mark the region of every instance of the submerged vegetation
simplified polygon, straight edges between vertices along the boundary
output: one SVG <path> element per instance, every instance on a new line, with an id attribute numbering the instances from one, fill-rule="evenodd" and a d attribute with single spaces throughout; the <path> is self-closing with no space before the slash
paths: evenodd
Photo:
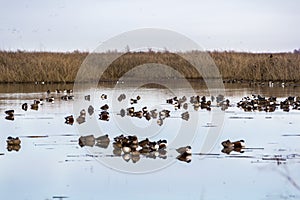
<path id="1" fill-rule="evenodd" d="M 20 51 L 14 52 L 0 51 L 0 71 L 1 69 L 0 80 L 1 83 L 27 83 L 34 82 L 57 83 L 70 83 L 74 82 L 77 73 L 84 60 L 89 54 L 85 52 L 60 53 L 42 52 L 26 52 Z M 300 81 L 300 54 L 296 52 L 292 53 L 251 53 L 229 52 L 208 52 L 219 69 L 221 75 L 224 80 L 241 81 L 289 81 L 296 82 Z M 102 75 L 100 80 L 116 80 L 131 69 L 137 66 L 147 63 L 157 63 L 173 67 L 177 71 L 184 75 L 186 78 L 195 79 L 201 79 L 202 77 L 192 66 L 191 64 L 178 54 L 167 52 L 156 52 L 150 51 L 148 52 L 140 52 L 123 54 L 116 52 L 109 52 L 100 54 L 102 59 L 119 56 Z M 186 56 L 201 54 L 201 52 L 193 51 L 195 52 L 181 53 L 181 55 Z M 151 73 L 150 69 L 147 73 Z M 173 75 L 169 74 L 170 78 Z M 96 74 L 90 73 L 94 76 Z"/>

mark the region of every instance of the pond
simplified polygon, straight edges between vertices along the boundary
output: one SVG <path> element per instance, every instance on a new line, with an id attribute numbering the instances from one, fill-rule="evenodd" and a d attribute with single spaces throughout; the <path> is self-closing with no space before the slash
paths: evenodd
<path id="1" fill-rule="evenodd" d="M 95 88 L 90 88 L 70 93 L 62 89 L 73 89 L 73 85 L 0 85 L 0 125 L 1 129 L 0 140 L 0 191 L 3 199 L 117 199 L 121 198 L 166 199 L 300 199 L 300 175 L 299 171 L 300 161 L 300 111 L 291 109 L 288 113 L 278 108 L 274 112 L 256 111 L 246 112 L 235 105 L 244 97 L 259 94 L 266 97 L 277 96 L 277 102 L 284 101 L 287 97 L 300 95 L 300 87 L 250 87 L 246 85 L 225 85 L 225 98 L 230 100 L 229 106 L 223 112 L 214 99 L 210 109 L 195 109 L 189 98 L 194 95 L 184 88 L 179 87 L 171 91 L 165 88 L 147 87 L 137 88 L 114 88 L 112 84 L 107 83 Z M 168 147 L 164 151 L 139 155 L 137 160 L 130 154 L 115 154 L 113 144 L 114 138 L 120 135 L 136 135 L 139 141 L 148 138 L 152 141 L 167 140 Z M 88 142 L 79 145 L 79 138 L 91 135 L 95 138 L 107 134 L 110 141 L 108 145 L 88 145 Z M 138 113 L 130 115 L 126 109 L 134 106 L 135 111 L 156 110 L 157 114 L 165 118 L 158 124 L 159 118 L 147 120 L 143 115 L 140 119 Z M 228 140 L 233 141 L 245 140 L 245 147 L 240 151 L 224 152 L 221 142 Z M 180 155 L 175 149 L 191 145 L 192 153 L 190 163 L 176 159 Z M 186 96 L 187 109 L 166 102 L 167 99 L 173 98 L 175 94 L 180 98 Z M 203 86 L 198 86 L 194 92 L 200 96 L 205 95 L 210 100 L 210 92 Z M 21 145 L 8 145 L 6 141 L 9 136 L 19 137 Z M 99 114 L 105 114 L 103 107 L 106 103 L 108 107 L 109 119 L 99 119 Z M 30 107 L 33 101 L 43 99 L 37 110 Z M 85 109 L 84 122 L 79 124 L 78 119 L 81 109 Z M 66 123 L 65 116 L 74 116 L 74 123 Z M 14 109 L 13 118 L 9 118 L 5 111 Z M 170 110 L 170 117 L 163 116 L 162 110 Z M 89 104 L 94 107 L 93 113 L 88 113 Z M 67 100 L 60 98 L 66 95 L 75 97 Z M 28 104 L 27 112 L 21 108 L 24 103 Z M 46 102 L 48 97 L 54 97 L 54 102 Z M 182 114 L 189 112 L 188 118 Z M 57 88 L 61 93 L 54 92 Z M 124 108 L 125 116 L 121 115 Z"/>

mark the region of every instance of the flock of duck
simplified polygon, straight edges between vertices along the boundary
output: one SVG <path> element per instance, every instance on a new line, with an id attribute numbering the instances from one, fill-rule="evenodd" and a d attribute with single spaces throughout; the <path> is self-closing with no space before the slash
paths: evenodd
<path id="1" fill-rule="evenodd" d="M 113 155 L 116 157 L 122 157 L 128 163 L 131 159 L 133 163 L 138 162 L 142 156 L 146 158 L 150 158 L 154 159 L 158 158 L 165 159 L 167 158 L 167 140 L 150 141 L 148 138 L 142 140 L 138 140 L 138 136 L 132 135 L 124 136 L 123 134 L 115 137 L 114 136 L 112 145 L 113 149 Z M 109 147 L 110 141 L 108 134 L 102 136 L 96 137 L 93 135 L 80 136 L 78 140 L 78 145 L 81 147 L 92 147 L 96 146 L 105 149 Z M 228 154 L 232 151 L 242 153 L 245 146 L 244 140 L 232 142 L 230 140 L 226 140 L 221 143 L 223 147 L 222 152 Z M 191 162 L 192 156 L 192 150 L 191 146 L 184 146 L 176 149 L 179 155 L 175 158 L 180 161 L 187 162 L 187 163 Z M 9 136 L 6 141 L 7 143 L 7 151 L 19 151 L 21 147 L 21 141 L 19 137 L 13 137 Z"/>
<path id="2" fill-rule="evenodd" d="M 165 159 L 167 155 L 167 140 L 150 141 L 148 138 L 140 140 L 134 135 L 120 135 L 112 139 L 113 155 L 122 157 L 127 163 L 130 159 L 134 163 L 138 162 L 141 156 L 148 158 L 160 158 Z M 167 98 L 165 102 L 175 108 L 173 110 L 183 110 L 180 117 L 187 122 L 190 116 L 187 108 L 190 106 L 196 111 L 203 109 L 211 111 L 212 107 L 220 107 L 223 111 L 232 106 L 229 100 L 222 95 L 208 97 L 199 95 L 190 97 L 189 104 L 187 96 Z M 276 97 L 271 97 L 267 98 L 259 95 L 253 95 L 250 97 L 243 97 L 241 101 L 237 103 L 237 107 L 247 112 L 256 111 L 274 112 L 277 108 L 287 112 L 291 109 L 296 110 L 300 110 L 300 97 L 295 97 L 289 96 L 284 101 L 278 102 Z M 148 110 L 147 106 L 143 106 L 141 110 L 137 110 L 134 105 L 139 103 L 141 97 L 137 96 L 134 98 L 130 98 L 129 102 L 132 106 L 120 110 L 118 114 L 122 117 L 126 116 L 149 120 L 153 119 L 157 120 L 157 125 L 162 126 L 165 119 L 171 117 L 171 111 L 167 109 L 163 109 L 159 111 L 156 109 Z M 93 135 L 82 136 L 77 140 L 80 147 L 88 146 L 89 147 L 97 146 L 103 148 L 108 148 L 110 140 L 108 135 L 97 137 Z M 73 125 L 75 121 L 79 124 L 85 123 L 87 114 L 92 115 L 95 113 L 95 109 L 91 104 L 86 110 L 82 109 L 76 119 L 73 115 L 65 116 L 65 124 Z M 245 146 L 244 140 L 234 141 L 227 140 L 220 143 L 223 147 L 222 152 L 229 155 L 232 151 L 242 153 Z M 55 99 L 48 89 L 46 98 L 35 99 L 32 104 L 24 103 L 20 107 L 26 112 L 29 107 L 33 110 L 38 110 L 41 105 L 45 102 L 54 103 Z M 179 154 L 176 159 L 186 162 L 191 162 L 192 151 L 190 145 L 176 149 Z M 7 151 L 18 151 L 21 147 L 21 141 L 18 137 L 14 138 L 10 136 L 7 139 Z M 109 105 L 105 104 L 100 107 L 99 120 L 106 121 L 110 121 Z M 63 90 L 65 91 L 56 90 L 55 93 L 61 94 L 60 99 L 64 101 L 73 100 L 72 90 Z M 5 110 L 6 120 L 14 120 L 14 110 Z M 120 102 L 126 100 L 126 95 L 122 94 L 116 99 Z M 91 96 L 87 95 L 83 97 L 85 101 L 91 101 Z M 102 94 L 99 99 L 107 100 L 107 94 Z"/>
<path id="3" fill-rule="evenodd" d="M 252 97 L 244 97 L 241 101 L 237 103 L 237 106 L 247 112 L 256 111 L 274 112 L 276 109 L 280 109 L 284 111 L 284 112 L 288 112 L 292 109 L 293 110 L 300 110 L 300 97 L 290 96 L 285 99 L 285 100 L 278 102 L 277 101 L 277 97 L 271 97 L 267 98 L 259 95 L 252 95 Z"/>

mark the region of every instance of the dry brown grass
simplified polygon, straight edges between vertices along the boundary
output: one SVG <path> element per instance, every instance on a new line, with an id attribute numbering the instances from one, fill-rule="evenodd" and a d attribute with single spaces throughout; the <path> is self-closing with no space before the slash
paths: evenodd
<path id="1" fill-rule="evenodd" d="M 12 52 L 0 51 L 0 71 L 1 69 L 0 80 L 1 83 L 22 83 L 37 82 L 62 83 L 73 82 L 80 66 L 88 54 L 80 52 L 66 53 L 34 52 Z M 253 81 L 300 81 L 300 53 L 278 53 L 274 54 L 252 53 L 224 52 L 208 52 L 218 67 L 223 79 Z M 103 74 L 101 78 L 104 80 L 115 80 L 134 67 L 146 63 L 158 63 L 167 65 L 172 67 L 181 73 L 187 78 L 193 78 L 191 79 L 201 78 L 201 76 L 188 62 L 178 55 L 167 52 L 141 52 L 139 53 L 128 53 L 123 55 L 113 62 L 108 69 Z M 110 52 L 110 53 L 101 54 L 102 58 L 108 57 L 119 53 Z M 201 52 L 189 52 L 188 54 L 196 54 Z"/>

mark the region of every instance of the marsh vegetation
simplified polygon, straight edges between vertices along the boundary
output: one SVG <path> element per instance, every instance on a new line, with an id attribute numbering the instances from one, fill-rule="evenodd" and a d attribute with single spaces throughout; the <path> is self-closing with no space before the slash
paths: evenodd
<path id="1" fill-rule="evenodd" d="M 88 55 L 88 53 L 75 51 L 71 53 L 35 52 L 26 52 L 20 51 L 14 52 L 0 51 L 0 68 L 1 72 L 0 79 L 0 83 L 31 83 L 35 82 L 56 83 L 70 83 L 74 82 L 77 72 L 84 60 Z M 275 81 L 296 82 L 300 81 L 300 54 L 296 52 L 292 53 L 256 53 L 228 52 L 208 52 L 212 58 L 219 70 L 223 79 L 235 82 L 238 81 Z M 189 79 L 202 79 L 201 74 L 197 73 L 190 63 L 177 54 L 166 52 L 156 52 L 151 51 L 147 52 L 138 52 L 132 53 L 130 52 L 123 54 L 116 52 L 109 52 L 101 54 L 101 58 L 108 58 L 112 56 L 120 56 L 110 65 L 109 70 L 106 70 L 100 78 L 104 80 L 116 80 L 122 75 L 134 67 L 146 63 L 155 63 L 164 64 L 172 67 Z M 193 52 L 181 53 L 181 55 L 196 56 L 202 52 Z"/>

